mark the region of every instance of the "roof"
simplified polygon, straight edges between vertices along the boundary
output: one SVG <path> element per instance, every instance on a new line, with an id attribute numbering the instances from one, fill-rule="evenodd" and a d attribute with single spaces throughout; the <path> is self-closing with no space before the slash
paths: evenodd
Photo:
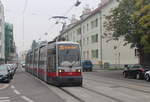
<path id="1" fill-rule="evenodd" d="M 59 36 L 63 35 L 65 33 L 71 29 L 77 26 L 85 21 L 91 17 L 98 13 L 100 13 L 101 9 L 108 5 L 111 1 L 114 1 L 112 0 L 108 0 L 108 2 L 105 2 L 105 3 L 94 10 L 90 12 L 92 13 L 88 14 L 90 15 L 85 18 L 86 19 L 80 20 L 75 23 L 74 24 L 73 26 L 69 27 L 69 24 L 67 28 L 67 29 L 62 30 L 60 35 Z"/>

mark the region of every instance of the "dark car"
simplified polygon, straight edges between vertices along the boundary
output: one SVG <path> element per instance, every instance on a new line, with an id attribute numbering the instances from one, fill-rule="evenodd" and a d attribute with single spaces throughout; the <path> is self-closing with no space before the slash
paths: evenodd
<path id="1" fill-rule="evenodd" d="M 5 64 L 7 65 L 9 70 L 10 70 L 10 76 L 12 80 L 15 73 L 15 68 L 13 64 Z"/>
<path id="2" fill-rule="evenodd" d="M 25 63 L 23 63 L 22 66 L 22 68 L 25 68 Z"/>
<path id="3" fill-rule="evenodd" d="M 130 65 L 132 66 L 126 66 L 125 71 L 124 69 L 123 74 L 124 78 L 130 77 L 135 78 L 139 80 L 140 79 L 144 79 L 144 76 L 146 72 L 150 70 L 150 66 L 134 65 Z"/>
<path id="4" fill-rule="evenodd" d="M 10 77 L 10 70 L 9 70 L 7 65 L 0 65 L 0 81 L 3 82 L 10 82 L 11 78 Z"/>
<path id="5" fill-rule="evenodd" d="M 92 71 L 93 69 L 93 65 L 91 61 L 89 60 L 84 60 L 83 62 L 82 60 L 82 65 L 83 71 Z"/>

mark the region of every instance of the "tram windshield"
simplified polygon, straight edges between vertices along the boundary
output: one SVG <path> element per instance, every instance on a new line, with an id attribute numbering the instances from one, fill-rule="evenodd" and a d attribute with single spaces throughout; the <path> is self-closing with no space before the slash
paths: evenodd
<path id="1" fill-rule="evenodd" d="M 58 63 L 60 67 L 76 67 L 80 66 L 80 52 L 79 45 L 75 44 L 64 44 L 66 45 L 63 44 L 61 45 L 59 45 L 58 48 Z"/>

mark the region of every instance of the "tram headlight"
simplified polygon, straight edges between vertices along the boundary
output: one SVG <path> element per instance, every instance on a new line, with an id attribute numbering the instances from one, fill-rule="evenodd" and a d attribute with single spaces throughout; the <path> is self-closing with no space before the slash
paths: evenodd
<path id="1" fill-rule="evenodd" d="M 66 71 L 63 69 L 59 69 L 58 72 L 61 73 Z"/>
<path id="2" fill-rule="evenodd" d="M 81 69 L 76 69 L 76 72 L 81 72 Z"/>

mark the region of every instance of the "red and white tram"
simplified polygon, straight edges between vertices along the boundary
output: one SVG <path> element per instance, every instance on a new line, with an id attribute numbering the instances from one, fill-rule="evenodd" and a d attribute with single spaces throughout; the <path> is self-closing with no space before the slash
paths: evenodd
<path id="1" fill-rule="evenodd" d="M 29 51 L 27 54 L 26 59 L 26 71 L 37 77 L 42 80 L 48 83 L 60 86 L 66 84 L 70 84 L 82 86 L 82 71 L 81 64 L 80 51 L 80 47 L 78 43 L 72 42 L 68 42 L 64 41 L 66 42 L 49 42 L 49 43 L 38 48 L 33 51 Z"/>

